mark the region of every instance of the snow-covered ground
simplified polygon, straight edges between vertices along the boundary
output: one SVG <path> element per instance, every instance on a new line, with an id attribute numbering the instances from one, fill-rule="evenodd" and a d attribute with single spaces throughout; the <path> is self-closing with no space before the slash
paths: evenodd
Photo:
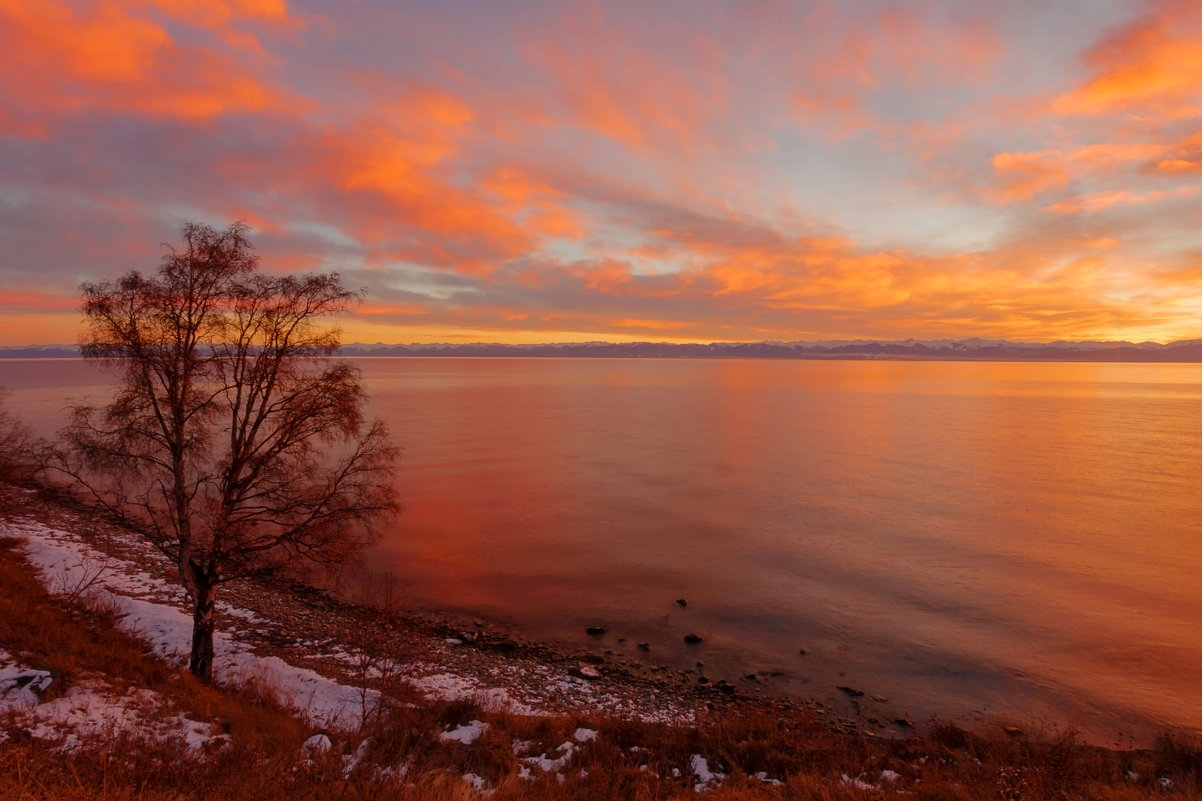
<path id="1" fill-rule="evenodd" d="M 44 585 L 55 595 L 88 594 L 92 602 L 113 608 L 121 617 L 120 626 L 144 639 L 157 655 L 175 664 L 184 664 L 191 641 L 192 617 L 180 608 L 185 606 L 183 590 L 158 577 L 151 576 L 131 564 L 99 552 L 72 533 L 55 529 L 29 519 L 0 523 L 0 535 L 19 537 L 28 561 L 39 570 Z M 352 728 L 359 726 L 363 701 L 359 688 L 345 686 L 308 669 L 293 666 L 274 656 L 258 656 L 232 633 L 216 633 L 214 673 L 225 683 L 239 685 L 254 682 L 273 689 L 287 706 L 316 725 Z M 252 612 L 227 608 L 223 611 L 254 621 Z M 369 705 L 377 700 L 374 691 L 369 691 Z"/>
<path id="2" fill-rule="evenodd" d="M 161 577 L 146 572 L 147 560 L 122 559 L 95 549 L 77 532 L 57 528 L 27 517 L 0 522 L 0 536 L 19 538 L 25 555 L 52 594 L 82 598 L 115 611 L 123 628 L 145 640 L 156 655 L 179 667 L 186 662 L 192 623 L 183 589 Z M 52 702 L 39 702 L 52 679 L 49 673 L 21 662 L 20 656 L 0 651 L 0 712 L 12 711 L 34 736 L 62 740 L 103 732 L 183 740 L 190 748 L 201 749 L 217 737 L 208 727 L 165 709 L 165 702 L 150 691 L 119 692 L 98 678 L 70 687 Z M 253 684 L 271 689 L 293 711 L 316 728 L 354 730 L 361 724 L 364 711 L 374 709 L 380 698 L 376 690 L 344 684 L 305 667 L 294 665 L 275 655 L 256 654 L 244 634 L 263 622 L 253 611 L 222 604 L 221 613 L 246 625 L 216 633 L 214 674 L 226 685 Z M 588 681 L 568 675 L 562 667 L 525 662 L 487 669 L 475 674 L 454 671 L 444 664 L 417 661 L 403 666 L 403 680 L 429 698 L 453 701 L 470 700 L 487 709 L 529 715 L 543 712 L 529 694 L 515 694 L 514 687 L 537 688 L 535 695 L 576 702 L 583 709 L 654 719 L 690 720 L 684 713 L 643 708 L 618 694 L 607 694 Z M 336 648 L 325 656 L 351 664 L 356 655 L 348 648 Z"/>
<path id="3" fill-rule="evenodd" d="M 0 650 L 0 713 L 31 735 L 70 750 L 90 740 L 120 736 L 178 743 L 197 757 L 229 743 L 229 737 L 210 724 L 190 719 L 162 696 L 145 688 L 118 689 L 100 676 L 86 678 L 42 701 L 55 679 L 48 671 L 24 663 L 21 655 Z M 77 598 L 113 610 L 124 629 L 144 639 L 156 655 L 182 668 L 191 639 L 191 621 L 183 589 L 139 566 L 148 561 L 119 558 L 93 548 L 81 535 L 28 518 L 0 521 L 0 536 L 18 538 L 25 556 L 52 594 Z M 301 718 L 320 731 L 302 746 L 302 753 L 316 753 L 331 746 L 325 731 L 351 731 L 360 725 L 364 708 L 371 709 L 380 698 L 375 691 L 349 686 L 275 656 L 256 654 L 237 631 L 219 631 L 215 638 L 215 674 L 222 683 L 239 686 L 251 682 L 268 687 Z M 487 683 L 487 677 L 456 672 L 440 664 L 426 662 L 403 665 L 406 680 L 431 699 L 472 700 L 484 708 L 528 715 L 541 713 L 537 705 L 519 699 L 505 682 Z M 610 697 L 583 678 L 568 676 L 562 667 L 525 663 L 512 665 L 506 678 L 512 683 L 541 685 L 546 694 L 579 702 L 583 708 L 638 715 L 637 705 L 616 695 Z M 524 778 L 553 773 L 561 781 L 582 748 L 588 748 L 601 736 L 595 729 L 577 728 L 568 740 L 550 750 L 519 741 L 512 745 Z M 469 747 L 490 729 L 487 723 L 472 719 L 434 735 L 448 747 Z M 719 783 L 726 777 L 698 753 L 682 774 L 691 772 L 698 791 Z M 266 621 L 250 610 L 223 605 L 222 614 L 244 621 L 248 630 Z M 468 772 L 462 779 L 477 792 L 490 792 L 485 779 Z M 355 657 L 349 648 L 332 648 L 330 656 L 349 662 Z M 652 711 L 643 718 L 664 719 L 664 713 Z M 677 713 L 676 722 L 690 722 L 686 714 Z M 347 757 L 350 770 L 359 756 Z M 9 736 L 0 729 L 0 743 Z"/>

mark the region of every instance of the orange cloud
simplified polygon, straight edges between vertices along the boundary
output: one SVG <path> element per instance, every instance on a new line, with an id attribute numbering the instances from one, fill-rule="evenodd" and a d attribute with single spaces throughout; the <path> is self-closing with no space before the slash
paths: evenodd
<path id="1" fill-rule="evenodd" d="M 1202 171 L 1202 133 L 1198 133 L 1188 137 L 1170 150 L 1165 157 L 1154 162 L 1151 168 L 1153 172 L 1170 175 L 1189 174 Z"/>
<path id="2" fill-rule="evenodd" d="M 1083 146 L 1067 151 L 1053 150 L 996 154 L 991 160 L 995 182 L 991 195 L 998 201 L 1004 203 L 1026 202 L 1045 192 L 1065 188 L 1074 180 L 1089 176 L 1109 175 L 1127 166 L 1160 156 L 1165 150 L 1163 145 L 1151 143 L 1108 143 Z"/>
<path id="3" fill-rule="evenodd" d="M 826 32 L 820 46 L 797 51 L 796 62 L 797 80 L 789 99 L 807 124 L 832 124 L 838 136 L 865 129 L 888 129 L 892 127 L 869 111 L 868 94 L 886 87 L 905 89 L 917 87 L 970 85 L 986 76 L 1002 53 L 995 33 L 984 25 L 942 22 L 924 17 L 912 10 L 892 7 L 853 21 L 837 19 L 830 7 L 821 7 L 807 23 Z"/>
<path id="4" fill-rule="evenodd" d="M 586 10 L 570 4 L 560 6 L 553 25 L 531 29 L 523 37 L 518 50 L 549 84 L 533 96 L 520 93 L 515 102 L 532 108 L 525 113 L 540 126 L 577 128 L 614 141 L 636 155 L 662 155 L 702 149 L 712 144 L 720 123 L 725 123 L 730 104 L 729 82 L 723 69 L 723 53 L 703 36 L 686 33 L 674 24 L 656 28 L 655 13 L 649 14 L 646 29 L 630 29 L 604 18 L 604 12 L 596 7 Z"/>
<path id="5" fill-rule="evenodd" d="M 119 110 L 186 119 L 208 119 L 223 113 L 296 106 L 300 101 L 249 73 L 246 62 L 216 48 L 179 44 L 154 10 L 184 12 L 186 17 L 201 16 L 217 27 L 245 15 L 278 19 L 286 10 L 270 3 L 261 8 L 253 3 L 158 3 L 152 8 L 141 2 L 110 3 L 78 9 L 69 3 L 50 0 L 29 4 L 20 0 L 0 0 L 0 49 L 13 64 L 20 65 L 21 80 L 8 82 L 0 97 L 20 110 L 8 113 L 11 127 L 24 126 L 23 134 L 45 129 L 46 115 L 89 109 Z"/>
<path id="6" fill-rule="evenodd" d="M 1036 153 L 1000 153 L 990 159 L 997 182 L 994 192 L 995 198 L 1004 203 L 1021 202 L 1029 200 L 1042 192 L 1067 186 L 1070 180 L 1070 174 L 1059 153 L 1040 152 Z"/>
<path id="7" fill-rule="evenodd" d="M 1163 118 L 1182 118 L 1199 114 L 1199 96 L 1202 91 L 1202 5 L 1193 0 L 1157 3 L 1147 16 L 1118 31 L 1092 49 L 1087 56 L 1086 64 L 1094 73 L 1093 77 L 1055 100 L 1052 109 L 1061 114 L 1106 114 L 1118 112 L 1151 112 Z"/>
<path id="8" fill-rule="evenodd" d="M 1156 190 L 1144 193 L 1140 193 L 1123 190 L 1106 191 L 1085 195 L 1069 197 L 1048 206 L 1048 210 L 1058 214 L 1072 215 L 1097 211 L 1116 206 L 1143 205 L 1157 203 L 1171 197 L 1181 197 L 1196 194 L 1198 190 L 1194 187 L 1182 187 L 1170 192 Z"/>

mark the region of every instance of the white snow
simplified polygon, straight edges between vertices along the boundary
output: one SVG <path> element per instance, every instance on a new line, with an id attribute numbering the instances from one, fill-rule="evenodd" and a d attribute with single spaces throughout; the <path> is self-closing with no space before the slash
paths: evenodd
<path id="1" fill-rule="evenodd" d="M 301 746 L 301 754 L 307 760 L 311 760 L 318 756 L 327 752 L 333 747 L 332 742 L 326 733 L 319 732 L 312 735 L 303 742 Z"/>
<path id="2" fill-rule="evenodd" d="M 695 791 L 700 792 L 707 788 L 713 782 L 717 782 L 726 778 L 725 774 L 711 770 L 708 763 L 708 760 L 699 754 L 692 754 L 690 761 L 690 769 L 692 773 L 696 778 L 697 782 L 694 786 Z"/>
<path id="3" fill-rule="evenodd" d="M 595 740 L 598 735 L 598 731 L 586 728 L 577 728 L 573 735 L 574 740 L 579 743 L 583 743 Z"/>
<path id="4" fill-rule="evenodd" d="M 228 741 L 228 737 L 215 733 L 213 725 L 195 721 L 174 712 L 160 695 L 147 689 L 132 688 L 122 693 L 99 679 L 89 679 L 67 689 L 63 695 L 50 701 L 10 706 L 13 726 L 24 729 L 34 738 L 57 743 L 62 750 L 73 750 L 85 741 L 125 736 L 148 742 L 180 742 L 191 752 Z"/>
<path id="5" fill-rule="evenodd" d="M 484 733 L 489 729 L 489 724 L 478 720 L 474 720 L 466 724 L 460 725 L 452 730 L 440 733 L 440 740 L 445 741 L 453 741 L 468 745 L 472 744 Z"/>
<path id="6" fill-rule="evenodd" d="M 472 789 L 478 792 L 482 792 L 486 787 L 486 780 L 483 778 L 473 773 L 467 773 L 462 776 L 464 781 L 471 785 Z"/>
<path id="7" fill-rule="evenodd" d="M 880 788 L 876 785 L 863 781 L 861 777 L 851 778 L 846 774 L 842 774 L 841 779 L 842 784 L 850 786 L 863 791 L 875 791 Z"/>
<path id="8" fill-rule="evenodd" d="M 39 702 L 41 696 L 54 680 L 49 672 L 24 667 L 5 651 L 0 648 L 0 712 L 13 708 L 33 706 Z"/>
<path id="9" fill-rule="evenodd" d="M 38 570 L 43 584 L 53 593 L 79 597 L 115 611 L 124 629 L 144 639 L 156 654 L 177 666 L 185 664 L 191 640 L 192 622 L 184 589 L 162 577 L 149 574 L 136 563 L 102 553 L 85 542 L 80 534 L 54 528 L 28 518 L 0 522 L 0 535 L 21 538 L 26 559 Z M 595 711 L 660 722 L 691 722 L 692 715 L 670 706 L 637 706 L 620 697 L 599 693 L 587 680 L 563 675 L 551 667 L 514 668 L 521 671 L 519 687 L 539 687 L 542 693 L 517 699 L 505 686 L 490 686 L 487 675 L 460 675 L 432 663 L 405 664 L 406 681 L 428 697 L 441 700 L 470 700 L 484 709 L 522 715 L 544 714 L 539 697 L 553 704 L 567 701 Z M 236 632 L 218 631 L 214 638 L 214 675 L 225 685 L 259 686 L 276 694 L 283 703 L 315 727 L 354 729 L 360 725 L 363 711 L 377 707 L 381 698 L 376 691 L 340 684 L 309 669 L 296 667 L 274 656 L 258 656 Z M 17 705 L 36 706 L 51 677 L 44 670 L 26 679 L 26 669 L 5 655 L 0 661 L 0 710 Z M 260 620 L 253 612 L 221 602 L 220 612 L 248 622 Z M 207 731 L 183 735 L 191 742 L 212 739 Z M 144 543 L 136 543 L 153 560 L 161 557 Z M 564 763 L 571 757 L 570 744 L 567 753 L 548 762 Z M 576 742 L 586 742 L 590 730 L 580 729 Z M 343 649 L 333 657 L 352 660 L 353 655 Z M 502 685 L 516 674 L 493 677 Z M 99 699 L 92 702 L 96 709 L 107 708 Z M 124 719 L 115 710 L 109 716 Z"/>
<path id="10" fill-rule="evenodd" d="M 545 754 L 534 757 L 521 758 L 522 762 L 538 768 L 544 772 L 559 771 L 569 762 L 574 754 L 575 744 L 569 740 L 560 745 L 555 751 L 561 755 L 553 759 Z"/>

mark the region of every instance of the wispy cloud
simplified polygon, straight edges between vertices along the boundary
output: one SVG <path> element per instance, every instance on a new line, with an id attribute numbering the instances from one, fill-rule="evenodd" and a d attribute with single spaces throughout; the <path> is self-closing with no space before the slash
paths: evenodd
<path id="1" fill-rule="evenodd" d="M 77 282 L 153 267 L 182 220 L 249 220 L 269 270 L 337 269 L 368 290 L 368 302 L 343 325 L 350 336 L 378 340 L 607 338 L 726 339 L 982 335 L 1026 338 L 1179 338 L 1202 335 L 1198 174 L 1202 169 L 1202 5 L 1192 2 L 1100 2 L 1090 19 L 1056 3 L 1041 11 L 992 3 L 763 2 L 754 4 L 522 3 L 352 4 L 334 13 L 280 0 L 140 0 L 0 2 L 0 228 L 7 246 L 0 260 L 0 341 L 74 340 Z"/>

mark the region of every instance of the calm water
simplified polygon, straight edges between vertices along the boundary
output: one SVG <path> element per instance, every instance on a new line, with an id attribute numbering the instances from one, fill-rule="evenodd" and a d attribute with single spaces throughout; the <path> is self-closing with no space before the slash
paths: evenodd
<path id="1" fill-rule="evenodd" d="M 539 637 L 586 645 L 584 625 L 607 625 L 610 634 L 594 645 L 654 664 L 689 666 L 702 659 L 710 679 L 779 670 L 773 691 L 844 702 L 835 685 L 851 685 L 890 700 L 865 703 L 864 715 L 958 718 L 980 712 L 1075 726 L 1100 742 L 1143 741 L 1165 725 L 1202 731 L 1202 367 L 1197 365 L 482 359 L 362 359 L 375 411 L 388 419 L 405 454 L 398 481 L 408 509 L 373 560 L 400 575 L 412 606 L 456 611 Z M 65 397 L 104 393 L 95 374 L 80 362 L 0 361 L 0 382 L 13 390 L 11 405 L 44 429 L 57 425 Z M 706 638 L 700 647 L 680 642 L 690 630 Z"/>

